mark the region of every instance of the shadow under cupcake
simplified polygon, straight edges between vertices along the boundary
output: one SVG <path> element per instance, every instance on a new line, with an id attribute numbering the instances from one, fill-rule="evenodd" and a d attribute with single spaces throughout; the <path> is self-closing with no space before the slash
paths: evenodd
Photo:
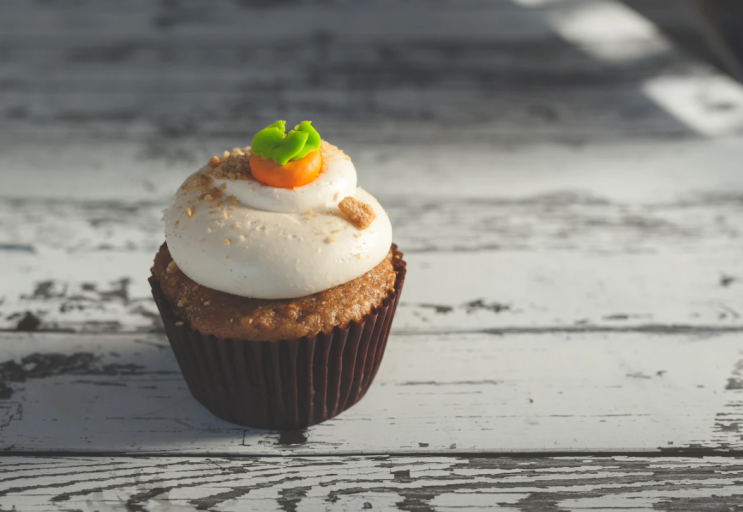
<path id="1" fill-rule="evenodd" d="M 294 429 L 316 424 L 339 414 L 362 399 L 378 371 L 405 279 L 406 265 L 402 254 L 391 241 L 391 227 L 386 214 L 374 197 L 356 186 L 356 172 L 349 158 L 339 149 L 323 141 L 307 121 L 285 136 L 282 120 L 256 134 L 250 147 L 225 152 L 188 178 L 179 189 L 166 215 L 166 240 L 156 256 L 150 284 L 176 359 L 193 396 L 214 414 L 233 423 L 257 428 Z"/>

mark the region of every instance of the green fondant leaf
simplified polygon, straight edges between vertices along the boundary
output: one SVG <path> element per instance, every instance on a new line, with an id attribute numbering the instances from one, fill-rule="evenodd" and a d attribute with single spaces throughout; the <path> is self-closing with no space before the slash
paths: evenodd
<path id="1" fill-rule="evenodd" d="M 280 120 L 256 133 L 251 144 L 252 153 L 265 159 L 271 159 L 283 166 L 290 160 L 297 160 L 320 148 L 320 137 L 318 133 L 311 125 L 311 121 L 304 121 L 293 130 L 285 135 L 285 121 Z"/>

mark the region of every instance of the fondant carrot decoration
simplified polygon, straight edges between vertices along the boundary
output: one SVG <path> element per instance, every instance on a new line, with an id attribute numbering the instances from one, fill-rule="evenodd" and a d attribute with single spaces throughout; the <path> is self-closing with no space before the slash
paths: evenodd
<path id="1" fill-rule="evenodd" d="M 252 155 L 250 161 L 251 173 L 255 179 L 263 183 L 274 187 L 291 189 L 305 185 L 315 180 L 322 170 L 322 157 L 319 149 L 321 141 L 320 135 L 311 125 L 311 121 L 304 121 L 293 130 L 285 135 L 285 121 L 280 120 L 260 131 L 254 137 L 251 144 Z"/>

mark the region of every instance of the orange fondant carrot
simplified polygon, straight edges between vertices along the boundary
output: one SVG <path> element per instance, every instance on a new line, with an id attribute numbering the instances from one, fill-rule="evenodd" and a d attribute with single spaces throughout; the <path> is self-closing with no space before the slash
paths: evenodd
<path id="1" fill-rule="evenodd" d="M 288 162 L 282 166 L 272 159 L 265 159 L 253 154 L 250 159 L 250 167 L 251 173 L 255 179 L 263 183 L 274 187 L 291 189 L 305 185 L 315 180 L 322 170 L 322 158 L 320 150 L 316 150 L 299 159 Z"/>

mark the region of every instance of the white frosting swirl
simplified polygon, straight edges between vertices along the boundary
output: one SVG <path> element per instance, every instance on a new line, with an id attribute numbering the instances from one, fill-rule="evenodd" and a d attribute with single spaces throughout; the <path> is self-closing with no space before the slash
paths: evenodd
<path id="1" fill-rule="evenodd" d="M 324 171 L 312 182 L 304 186 L 293 189 L 278 188 L 264 185 L 254 179 L 227 180 L 214 180 L 217 186 L 226 185 L 225 194 L 234 196 L 245 205 L 260 210 L 285 213 L 300 213 L 315 209 L 328 208 L 338 203 L 345 197 L 353 194 L 357 183 L 357 175 L 351 160 L 333 157 L 327 151 L 328 159 L 324 164 Z"/>
<path id="2" fill-rule="evenodd" d="M 292 190 L 269 187 L 249 179 L 216 179 L 208 175 L 206 166 L 191 176 L 178 191 L 166 216 L 166 240 L 173 260 L 186 275 L 203 286 L 239 296 L 268 299 L 292 298 L 309 295 L 347 282 L 363 275 L 381 262 L 389 251 L 392 239 L 391 226 L 385 211 L 372 195 L 356 186 L 356 171 L 350 160 L 330 153 L 323 144 L 324 171 L 313 183 Z M 349 195 L 372 206 L 377 217 L 369 228 L 361 230 L 349 223 L 337 207 L 338 202 Z M 198 175 L 210 182 L 207 188 L 216 187 L 222 191 L 222 202 L 203 199 L 205 189 L 187 186 Z"/>

